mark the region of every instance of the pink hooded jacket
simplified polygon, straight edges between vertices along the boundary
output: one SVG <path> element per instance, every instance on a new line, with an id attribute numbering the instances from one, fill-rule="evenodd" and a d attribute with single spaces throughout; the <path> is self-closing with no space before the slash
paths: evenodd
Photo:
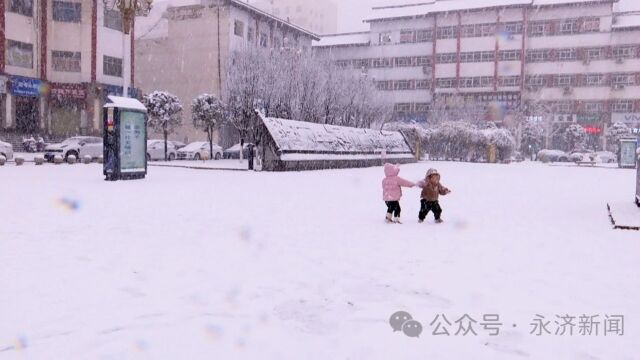
<path id="1" fill-rule="evenodd" d="M 382 182 L 383 194 L 383 201 L 397 201 L 401 199 L 402 193 L 401 187 L 411 187 L 415 186 L 415 184 L 398 176 L 400 169 L 398 165 L 386 163 L 384 166 L 385 177 Z"/>

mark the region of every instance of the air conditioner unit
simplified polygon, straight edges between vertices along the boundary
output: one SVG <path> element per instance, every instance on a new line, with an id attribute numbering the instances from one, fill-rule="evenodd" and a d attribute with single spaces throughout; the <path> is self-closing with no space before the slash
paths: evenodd
<path id="1" fill-rule="evenodd" d="M 622 58 L 616 58 L 616 64 L 620 64 L 624 63 L 624 59 Z"/>
<path id="2" fill-rule="evenodd" d="M 553 116 L 553 121 L 556 123 L 568 123 L 575 122 L 576 120 L 576 115 L 574 114 L 559 114 Z"/>
<path id="3" fill-rule="evenodd" d="M 571 87 L 564 87 L 563 90 L 563 94 L 565 95 L 569 95 L 573 92 L 573 88 Z"/>
<path id="4" fill-rule="evenodd" d="M 612 89 L 615 90 L 623 90 L 625 87 L 625 85 L 619 84 L 614 84 L 613 86 L 612 84 Z"/>
<path id="5" fill-rule="evenodd" d="M 422 68 L 422 70 L 423 74 L 427 75 L 431 75 L 432 73 L 432 67 L 428 65 L 424 65 Z"/>

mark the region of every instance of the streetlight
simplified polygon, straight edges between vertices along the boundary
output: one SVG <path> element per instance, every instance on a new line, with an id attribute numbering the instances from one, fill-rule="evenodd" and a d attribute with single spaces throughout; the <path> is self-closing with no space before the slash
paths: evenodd
<path id="1" fill-rule="evenodd" d="M 126 67 L 126 62 L 124 61 L 127 51 L 126 43 L 132 27 L 134 18 L 136 16 L 147 16 L 151 9 L 153 0 L 102 0 L 106 9 L 113 10 L 117 10 L 122 14 L 123 36 L 123 42 L 122 46 L 123 54 L 123 69 L 122 73 L 123 77 L 123 96 L 128 98 L 129 83 L 130 75 L 124 70 L 127 68 L 131 69 L 131 66 Z"/>

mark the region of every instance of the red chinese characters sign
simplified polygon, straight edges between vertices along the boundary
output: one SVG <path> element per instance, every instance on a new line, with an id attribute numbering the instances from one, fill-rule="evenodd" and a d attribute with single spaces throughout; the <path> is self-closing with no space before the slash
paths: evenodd
<path id="1" fill-rule="evenodd" d="M 70 84 L 54 83 L 50 83 L 50 97 L 54 99 L 61 100 L 67 99 L 84 100 L 87 94 L 85 86 L 82 84 Z"/>

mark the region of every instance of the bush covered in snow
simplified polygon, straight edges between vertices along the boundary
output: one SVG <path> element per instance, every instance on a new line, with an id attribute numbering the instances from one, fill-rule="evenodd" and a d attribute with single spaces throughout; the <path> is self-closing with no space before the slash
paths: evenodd
<path id="1" fill-rule="evenodd" d="M 566 149 L 571 152 L 574 151 L 582 151 L 586 149 L 586 144 L 587 134 L 585 130 L 581 125 L 573 123 L 568 126 L 564 132 L 564 138 Z"/>
<path id="2" fill-rule="evenodd" d="M 608 148 L 613 151 L 617 153 L 619 145 L 619 140 L 623 138 L 631 136 L 631 130 L 625 123 L 621 122 L 617 122 L 611 125 L 613 126 L 608 127 L 605 134 L 607 137 Z"/>
<path id="3" fill-rule="evenodd" d="M 167 160 L 167 140 L 170 133 L 174 132 L 177 127 L 181 125 L 182 121 L 181 112 L 182 114 L 182 106 L 177 96 L 165 91 L 155 91 L 143 97 L 143 103 L 147 109 L 148 119 L 148 125 L 157 132 L 163 134 L 165 145 L 165 160 Z"/>
<path id="4" fill-rule="evenodd" d="M 521 138 L 520 151 L 528 156 L 535 154 L 543 146 L 544 136 L 544 130 L 540 122 L 532 121 L 526 121 L 523 125 L 521 129 Z"/>
<path id="5" fill-rule="evenodd" d="M 213 154 L 213 134 L 216 127 L 224 120 L 225 112 L 224 104 L 216 96 L 209 94 L 202 94 L 193 100 L 191 105 L 192 119 L 194 127 L 207 133 L 207 137 L 210 147 L 209 154 Z"/>

